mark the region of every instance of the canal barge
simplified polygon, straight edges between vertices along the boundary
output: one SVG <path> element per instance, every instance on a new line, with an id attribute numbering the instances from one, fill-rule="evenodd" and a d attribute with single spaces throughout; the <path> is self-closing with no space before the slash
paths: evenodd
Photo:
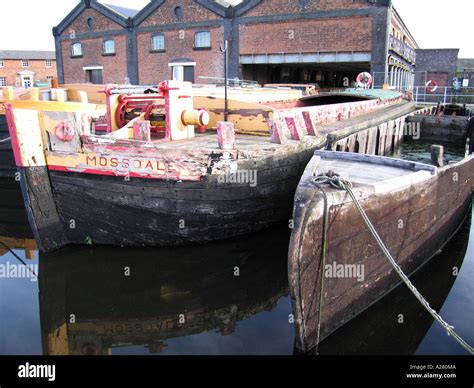
<path id="1" fill-rule="evenodd" d="M 293 219 L 294 225 L 290 242 L 288 267 L 290 288 L 297 329 L 297 348 L 304 353 L 314 350 L 320 342 L 400 284 L 401 280 L 377 244 L 347 191 L 320 182 L 323 176 L 338 176 L 351 183 L 353 192 L 389 251 L 405 274 L 410 275 L 423 265 L 443 247 L 462 223 L 471 206 L 474 183 L 474 154 L 442 167 L 385 157 L 332 151 L 316 151 L 301 179 L 295 197 Z"/>
<path id="2" fill-rule="evenodd" d="M 210 112 L 214 107 L 199 106 L 195 109 L 191 84 L 165 81 L 156 88 L 143 90 L 127 87 L 108 88 L 106 92 L 107 105 L 72 102 L 14 101 L 6 103 L 8 124 L 26 206 L 33 232 L 41 250 L 50 251 L 68 244 L 88 244 L 130 246 L 182 245 L 229 238 L 264 228 L 276 222 L 290 219 L 294 193 L 302 172 L 315 151 L 325 146 L 327 134 L 324 130 L 336 122 L 373 122 L 379 112 L 407 115 L 415 110 L 414 105 L 400 94 L 388 91 L 384 94 L 359 96 L 355 101 L 320 105 L 303 103 L 297 100 L 259 110 L 262 104 L 254 104 L 254 109 L 233 110 L 228 121 L 215 123 L 217 128 L 209 128 Z M 239 125 L 247 126 L 250 122 L 266 124 L 266 130 L 251 134 L 239 132 Z"/>

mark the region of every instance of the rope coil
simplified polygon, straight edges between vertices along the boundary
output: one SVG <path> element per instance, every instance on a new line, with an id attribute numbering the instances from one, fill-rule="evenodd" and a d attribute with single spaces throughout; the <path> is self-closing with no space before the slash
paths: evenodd
<path id="1" fill-rule="evenodd" d="M 432 308 L 428 302 L 420 293 L 405 274 L 401 268 L 397 263 L 380 237 L 374 227 L 352 190 L 352 183 L 344 179 L 336 173 L 329 171 L 328 173 L 313 177 L 313 182 L 323 193 L 325 200 L 326 211 L 327 209 L 327 194 L 321 186 L 327 184 L 336 189 L 346 191 L 350 196 L 361 216 L 375 240 L 390 263 L 405 284 L 431 316 L 444 328 L 448 336 L 452 336 L 461 346 L 471 354 L 474 354 L 474 348 L 467 343 L 461 336 L 454 331 L 454 326 L 450 325 Z M 327 228 L 327 210 L 325 216 L 324 227 Z M 327 250 L 327 242 L 325 241 L 322 249 Z M 320 302 L 319 314 L 321 314 L 322 299 L 321 297 Z M 324 228 L 324 239 L 326 241 L 327 232 Z M 324 260 L 327 252 L 322 252 Z M 319 343 L 319 323 L 317 334 Z M 321 281 L 321 296 L 323 284 Z"/>

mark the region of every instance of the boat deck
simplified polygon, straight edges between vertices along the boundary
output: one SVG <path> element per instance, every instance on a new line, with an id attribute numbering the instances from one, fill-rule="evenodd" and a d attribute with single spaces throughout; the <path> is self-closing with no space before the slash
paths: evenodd
<path id="1" fill-rule="evenodd" d="M 152 138 L 151 143 L 114 139 L 101 136 L 92 136 L 87 138 L 83 144 L 85 149 L 89 151 L 97 150 L 98 147 L 103 152 L 107 152 L 108 148 L 112 149 L 117 146 L 121 147 L 121 151 L 128 154 L 153 155 L 158 151 L 161 155 L 188 155 L 196 160 L 201 155 L 204 157 L 212 153 L 221 153 L 226 151 L 219 148 L 218 141 L 218 137 L 216 132 L 208 132 L 203 134 L 198 134 L 193 138 L 167 142 Z M 289 140 L 284 144 L 273 143 L 270 136 L 258 136 L 252 135 L 236 134 L 235 139 L 235 148 L 227 152 L 237 154 L 250 158 L 261 156 L 268 156 L 276 154 L 284 154 L 306 149 L 316 149 L 324 147 L 326 140 L 326 136 L 305 136 L 300 140 Z"/>
<path id="2" fill-rule="evenodd" d="M 428 177 L 437 173 L 437 168 L 431 165 L 386 157 L 327 151 L 316 151 L 315 155 L 321 158 L 315 166 L 316 175 L 326 174 L 330 171 L 335 172 L 345 179 L 357 185 L 374 185 L 383 182 L 387 182 L 391 181 L 395 182 L 403 180 L 410 181 L 416 176 Z"/>

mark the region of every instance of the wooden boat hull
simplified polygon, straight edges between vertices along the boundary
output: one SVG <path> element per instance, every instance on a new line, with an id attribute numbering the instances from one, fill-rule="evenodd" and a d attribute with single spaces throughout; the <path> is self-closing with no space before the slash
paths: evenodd
<path id="1" fill-rule="evenodd" d="M 218 176 L 206 176 L 200 181 L 190 181 L 184 182 L 133 178 L 126 180 L 122 177 L 75 173 L 49 170 L 45 167 L 19 168 L 25 201 L 35 216 L 31 221 L 36 238 L 42 251 L 54 250 L 68 244 L 82 244 L 132 246 L 158 246 L 194 244 L 229 238 L 262 229 L 282 220 L 287 221 L 291 216 L 292 202 L 299 178 L 316 148 L 312 147 L 287 156 L 279 161 L 272 158 L 261 161 L 257 170 L 258 184 L 253 187 L 248 182 L 236 183 L 221 183 Z"/>
<path id="2" fill-rule="evenodd" d="M 323 195 L 312 182 L 312 172 L 318 161 L 313 157 L 301 180 L 295 198 L 294 225 L 289 252 L 289 277 L 293 306 L 297 323 L 297 347 L 305 352 L 315 347 L 318 341 L 317 331 L 320 326 L 319 342 L 388 293 L 400 283 L 400 279 L 380 250 L 348 195 L 337 189 L 327 189 L 329 205 L 328 248 L 325 265 L 331 265 L 335 268 L 363 268 L 364 276 L 327 276 L 328 267 L 322 267 L 321 254 L 323 223 Z M 437 170 L 437 174 L 411 183 L 399 188 L 378 193 L 355 189 L 364 209 L 390 251 L 406 274 L 412 274 L 432 257 L 450 238 L 462 222 L 471 205 L 473 185 L 474 157 L 470 156 L 462 161 Z M 320 314 L 321 280 L 323 284 L 323 295 Z"/>
<path id="3" fill-rule="evenodd" d="M 433 324 L 434 320 L 424 309 L 406 286 L 402 284 L 381 300 L 353 319 L 324 340 L 319 346 L 318 354 L 325 355 L 414 355 Z M 453 268 L 461 268 L 467 252 L 471 223 L 470 212 L 460 230 L 438 254 L 410 279 L 420 292 L 429 302 L 432 308 L 439 311 L 445 302 L 456 280 L 453 274 Z M 403 324 L 399 324 L 399 314 L 403 314 Z M 393 316 L 397 319 L 386 319 Z"/>
<path id="4" fill-rule="evenodd" d="M 346 124 L 355 124 L 361 128 L 386 120 L 387 115 L 409 115 L 416 108 L 398 93 L 391 93 L 386 97 L 345 104 L 278 110 L 277 117 L 266 124 L 273 136 L 235 135 L 231 125 L 222 122 L 217 132 L 194 133 L 197 118 L 207 113 L 193 108 L 190 84 L 170 82 L 160 83 L 158 94 L 129 94 L 129 89 L 108 90 L 108 103 L 106 108 L 92 104 L 69 102 L 13 102 L 7 105 L 7 115 L 16 163 L 20 172 L 24 198 L 34 234 L 42 251 L 50 251 L 68 244 L 135 246 L 177 245 L 201 243 L 228 238 L 255 231 L 291 217 L 293 198 L 299 179 L 314 151 L 326 146 L 328 132 L 336 131 Z M 144 101 L 164 122 L 153 122 L 158 133 L 151 134 L 151 120 L 142 120 L 146 112 L 127 122 L 132 117 L 127 115 L 144 109 Z M 105 134 L 94 133 L 98 125 L 113 131 Z M 244 115 L 251 124 L 254 117 L 247 109 Z M 241 179 L 236 175 L 244 173 L 248 179 Z M 338 122 L 337 130 L 331 124 Z"/>
<path id="5" fill-rule="evenodd" d="M 0 113 L 0 178 L 7 177 L 14 177 L 16 170 L 16 166 L 13 152 L 12 148 L 11 143 L 8 139 L 10 136 L 7 124 L 5 115 Z"/>

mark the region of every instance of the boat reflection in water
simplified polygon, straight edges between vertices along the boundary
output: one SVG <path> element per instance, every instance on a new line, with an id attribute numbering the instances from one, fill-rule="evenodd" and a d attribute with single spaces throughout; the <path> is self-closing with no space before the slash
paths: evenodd
<path id="1" fill-rule="evenodd" d="M 0 257 L 7 253 L 11 249 L 24 250 L 24 258 L 33 260 L 37 245 L 30 228 L 25 210 L 19 183 L 10 178 L 0 178 Z"/>
<path id="2" fill-rule="evenodd" d="M 189 354 L 196 341 L 195 334 L 216 331 L 227 337 L 217 344 L 204 337 L 209 352 L 230 354 L 273 353 L 290 353 L 294 337 L 287 319 L 292 310 L 288 296 L 287 253 L 290 231 L 286 224 L 268 230 L 239 238 L 196 247 L 147 249 L 115 249 L 93 247 L 67 248 L 53 254 L 39 254 L 39 305 L 43 353 L 53 355 L 136 353 L 132 346 L 147 346 L 150 353 Z M 402 285 L 319 344 L 319 354 L 414 354 L 434 322 L 407 289 Z M 440 254 L 433 259 L 412 277 L 413 282 L 434 308 L 439 311 L 454 284 L 453 267 L 461 268 L 469 239 L 469 216 L 466 223 Z M 0 188 L 0 241 L 24 258 L 33 257 L 35 247 L 21 202 L 21 197 L 14 194 L 18 187 L 13 181 L 10 187 L 6 182 Z M 1 319 L 19 322 L 23 309 L 36 310 L 36 305 L 28 304 Z M 32 337 L 20 331 L 2 331 L 0 336 L 15 336 L 30 342 Z M 239 336 L 239 349 L 225 340 Z M 0 243 L 0 256 L 8 249 Z M 273 311 L 256 319 L 258 312 Z M 238 325 L 243 329 L 231 335 Z M 185 339 L 179 343 L 173 339 Z"/>
<path id="3" fill-rule="evenodd" d="M 319 354 L 334 355 L 346 354 L 351 355 L 375 355 L 380 354 L 411 355 L 416 353 L 420 345 L 434 321 L 403 283 L 385 297 L 325 339 L 319 346 Z M 471 213 L 469 213 L 465 221 L 458 232 L 443 249 L 441 252 L 411 277 L 412 282 L 435 310 L 440 311 L 456 279 L 454 268 L 460 269 L 466 254 L 471 226 Z"/>
<path id="4" fill-rule="evenodd" d="M 39 280 L 41 327 L 44 354 L 55 355 L 108 355 L 115 347 L 146 345 L 151 353 L 160 353 L 166 349 L 166 340 L 218 329 L 223 336 L 232 334 L 238 322 L 260 312 L 273 310 L 280 298 L 288 294 L 286 251 L 289 238 L 289 228 L 284 225 L 241 238 L 195 247 L 148 249 L 67 248 L 56 253 L 40 254 Z"/>

